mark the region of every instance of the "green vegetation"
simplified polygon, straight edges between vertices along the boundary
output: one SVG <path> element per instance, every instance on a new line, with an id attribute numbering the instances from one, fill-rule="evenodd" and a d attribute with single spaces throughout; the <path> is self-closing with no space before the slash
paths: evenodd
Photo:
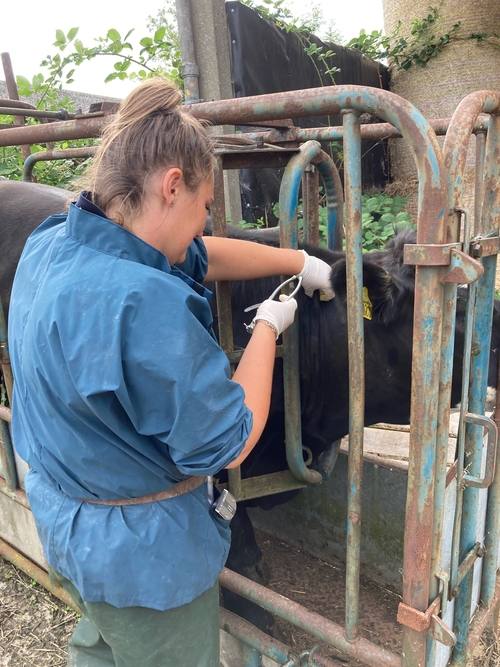
<path id="1" fill-rule="evenodd" d="M 388 59 L 396 70 L 408 70 L 413 64 L 423 67 L 433 58 L 437 57 L 447 45 L 454 41 L 467 39 L 474 40 L 478 43 L 488 43 L 498 48 L 500 47 L 500 35 L 495 33 L 474 34 L 464 35 L 460 20 L 456 22 L 449 31 L 439 34 L 440 18 L 439 7 L 443 6 L 443 0 L 436 6 L 428 6 L 428 12 L 423 18 L 416 18 L 411 21 L 410 33 L 406 35 L 400 35 L 402 23 L 400 21 L 393 33 L 388 36 L 379 31 L 367 32 L 361 29 L 359 36 L 349 41 L 346 46 L 360 51 L 370 58 L 377 60 Z"/>
<path id="2" fill-rule="evenodd" d="M 362 195 L 362 250 L 366 252 L 383 249 L 387 242 L 395 233 L 397 229 L 413 226 L 409 215 L 404 209 L 408 197 L 390 197 L 384 193 Z M 320 245 L 327 246 L 327 207 L 319 205 L 319 223 Z M 298 220 L 299 238 L 303 237 L 303 202 L 300 198 L 298 208 Z M 261 217 L 255 224 L 242 221 L 237 224 L 243 228 L 255 228 L 260 229 L 265 227 L 265 220 Z M 279 219 L 279 203 L 273 207 L 273 212 Z"/>

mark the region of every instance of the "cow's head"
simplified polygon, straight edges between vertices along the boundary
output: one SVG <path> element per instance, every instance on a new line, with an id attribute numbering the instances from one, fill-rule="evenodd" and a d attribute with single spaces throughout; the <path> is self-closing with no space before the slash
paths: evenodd
<path id="1" fill-rule="evenodd" d="M 367 295 L 372 306 L 372 315 L 373 319 L 383 324 L 389 324 L 399 317 L 404 316 L 412 317 L 415 274 L 414 266 L 404 264 L 403 252 L 405 244 L 415 243 L 416 234 L 413 230 L 405 229 L 397 233 L 387 244 L 386 250 L 368 253 L 363 256 L 363 285 L 367 291 Z M 331 281 L 334 291 L 339 299 L 346 301 L 347 297 L 346 280 L 346 260 L 344 256 L 332 265 Z"/>

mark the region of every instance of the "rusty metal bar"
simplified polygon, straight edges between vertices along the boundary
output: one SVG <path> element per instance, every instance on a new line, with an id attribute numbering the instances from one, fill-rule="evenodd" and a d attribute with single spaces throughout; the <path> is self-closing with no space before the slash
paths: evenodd
<path id="1" fill-rule="evenodd" d="M 96 138 L 100 136 L 107 125 L 114 117 L 110 114 L 105 115 L 100 113 L 94 116 L 90 115 L 85 117 L 67 121 L 63 121 L 45 124 L 4 129 L 0 130 L 0 147 L 11 146 L 15 146 L 22 143 L 35 144 L 46 143 L 52 141 L 58 141 L 87 138 Z"/>
<path id="2" fill-rule="evenodd" d="M 19 95 L 11 60 L 9 53 L 5 52 L 1 54 L 2 63 L 9 96 L 12 100 L 19 100 Z M 20 148 L 24 161 L 30 154 L 30 146 L 25 143 L 17 142 L 20 144 Z M 23 118 L 15 116 L 14 119 L 14 124 L 18 126 L 24 127 L 25 123 Z"/>
<path id="3" fill-rule="evenodd" d="M 47 572 L 17 551 L 6 542 L 0 538 L 0 555 L 33 579 L 39 583 L 67 606 L 79 613 L 82 613 L 73 599 L 61 585 L 51 581 Z"/>
<path id="4" fill-rule="evenodd" d="M 25 492 L 22 488 L 12 489 L 8 488 L 6 480 L 0 475 L 0 493 L 1 493 L 24 507 L 29 510 L 31 509 Z"/>
<path id="5" fill-rule="evenodd" d="M 481 217 L 481 212 L 483 193 L 484 162 L 485 156 L 486 132 L 477 132 L 475 138 L 476 144 L 475 167 L 475 185 L 474 208 L 474 227 L 473 236 L 476 236 L 479 228 Z"/>
<path id="6" fill-rule="evenodd" d="M 294 667 L 300 667 L 301 663 L 300 658 L 292 649 L 278 640 L 269 637 L 269 636 L 238 616 L 222 608 L 221 607 L 220 612 L 221 623 L 220 624 L 221 629 L 237 639 L 242 643 L 250 647 L 281 665 L 291 660 L 290 665 Z M 315 652 L 314 655 L 309 658 L 308 667 L 343 667 L 343 663 Z"/>
<path id="7" fill-rule="evenodd" d="M 76 118 L 77 114 L 67 112 L 66 110 L 54 111 L 49 111 L 19 107 L 7 107 L 1 106 L 1 100 L 0 103 L 0 115 L 8 115 L 26 117 L 40 118 L 60 120 L 62 121 Z"/>
<path id="8" fill-rule="evenodd" d="M 285 405 L 285 427 L 286 457 L 290 469 L 299 481 L 311 484 L 318 484 L 322 482 L 322 477 L 318 472 L 305 466 L 302 447 L 301 427 L 299 347 L 298 322 L 296 318 L 294 323 L 283 333 L 284 354 L 283 359 L 283 374 Z M 301 146 L 298 154 L 291 158 L 285 170 L 281 183 L 279 199 L 280 221 L 280 246 L 286 248 L 298 248 L 298 227 L 297 220 L 298 194 L 302 176 L 307 166 L 311 163 L 312 159 L 322 153 L 321 146 L 316 142 L 308 142 Z"/>
<path id="9" fill-rule="evenodd" d="M 87 114 L 83 117 L 78 116 L 74 122 L 70 121 L 56 122 L 41 126 L 33 126 L 21 128 L 9 128 L 0 130 L 0 147 L 17 145 L 21 142 L 28 140 L 33 143 L 41 143 L 71 139 L 99 137 L 105 127 L 112 119 L 112 115 L 99 112 L 94 114 Z M 261 140 L 268 144 L 292 143 L 297 145 L 306 141 L 315 140 L 320 142 L 329 141 L 341 141 L 343 137 L 343 126 L 334 126 L 306 129 L 293 127 L 283 130 L 274 129 L 264 132 L 249 132 L 244 135 L 252 140 Z M 361 140 L 382 140 L 390 138 L 402 138 L 401 132 L 390 123 L 376 123 L 361 126 Z M 432 119 L 427 122 L 437 135 L 446 135 L 449 119 Z M 487 117 L 481 117 L 474 125 L 472 132 L 485 132 L 488 126 Z M 87 122 L 88 131 L 84 125 L 81 121 Z M 229 155 L 227 160 L 232 161 L 233 156 Z M 220 138 L 221 142 L 225 137 L 221 134 Z M 69 131 L 66 137 L 65 126 Z M 28 136 L 22 136 L 25 131 Z"/>
<path id="10" fill-rule="evenodd" d="M 45 151 L 41 151 L 31 154 L 24 162 L 22 181 L 31 182 L 33 169 L 36 163 L 40 161 L 45 161 L 67 159 L 92 157 L 95 153 L 98 147 L 82 147 L 84 148 L 62 149 L 58 149 Z"/>
<path id="11" fill-rule="evenodd" d="M 440 275 L 443 270 L 436 266 L 416 266 L 412 369 L 411 416 L 410 444 L 404 548 L 403 587 L 403 604 L 423 612 L 427 609 L 431 599 L 430 592 L 432 541 L 434 526 L 434 473 L 437 442 L 437 419 L 439 399 L 440 369 L 440 356 L 442 336 L 442 312 L 444 289 L 440 281 Z M 435 148 L 436 137 L 430 129 L 425 137 L 420 137 L 421 154 L 427 154 L 425 171 L 419 175 L 419 191 L 423 193 L 430 187 L 429 194 L 433 199 L 433 222 L 422 214 L 426 203 L 420 198 L 417 232 L 417 244 L 446 244 L 446 214 L 447 210 L 446 175 L 440 151 Z M 408 627 L 403 627 L 403 650 L 405 667 L 424 667 L 426 655 L 426 635 Z"/>
<path id="12" fill-rule="evenodd" d="M 261 475 L 257 477 L 241 479 L 241 489 L 240 494 L 237 500 L 249 500 L 255 498 L 307 487 L 306 483 L 299 482 L 290 470 L 286 470 L 280 472 Z M 220 484 L 219 489 L 227 488 L 225 484 Z"/>
<path id="13" fill-rule="evenodd" d="M 13 377 L 11 365 L 7 335 L 7 328 L 4 311 L 0 301 L 0 364 L 2 368 L 3 377 L 7 394 L 7 396 L 10 405 L 12 405 L 13 383 Z"/>
<path id="14" fill-rule="evenodd" d="M 221 585 L 238 594 L 243 596 L 267 610 L 292 623 L 338 649 L 349 656 L 357 659 L 372 667 L 403 667 L 401 657 L 361 637 L 352 642 L 347 641 L 342 627 L 314 612 L 308 610 L 301 605 L 242 576 L 224 567 L 219 579 Z"/>
<path id="15" fill-rule="evenodd" d="M 314 128 L 300 128 L 292 126 L 282 130 L 274 129 L 263 132 L 245 132 L 245 137 L 255 140 L 260 140 L 266 143 L 304 142 L 310 140 L 316 140 L 321 142 L 332 141 L 343 141 L 343 126 L 337 126 Z M 401 134 L 391 123 L 374 123 L 372 124 L 362 124 L 360 129 L 362 141 L 378 141 L 387 139 L 402 138 Z M 446 134 L 450 118 L 428 119 L 429 124 L 437 136 L 442 136 Z M 480 116 L 471 130 L 475 133 L 484 133 L 487 129 L 489 121 L 489 116 Z"/>
<path id="16" fill-rule="evenodd" d="M 361 204 L 361 147 L 359 113 L 351 111 L 343 111 L 344 135 L 344 159 L 346 219 L 347 306 L 349 371 L 349 440 L 348 473 L 346 573 L 346 639 L 352 643 L 358 637 L 361 530 L 362 490 L 363 474 L 363 445 L 365 398 L 363 292 Z"/>

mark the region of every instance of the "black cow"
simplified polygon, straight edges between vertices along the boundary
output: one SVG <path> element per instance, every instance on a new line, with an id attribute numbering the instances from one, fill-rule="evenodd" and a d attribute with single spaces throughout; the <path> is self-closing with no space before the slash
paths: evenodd
<path id="1" fill-rule="evenodd" d="M 69 200 L 74 197 L 74 193 L 54 187 L 40 184 L 27 183 L 20 181 L 11 181 L 1 178 L 0 183 L 0 253 L 0 296 L 4 311 L 7 316 L 12 284 L 16 268 L 26 240 L 33 229 L 49 216 L 64 211 Z"/>
<path id="2" fill-rule="evenodd" d="M 365 321 L 366 384 L 365 389 L 365 425 L 381 422 L 409 424 L 413 317 L 414 267 L 403 264 L 403 245 L 416 242 L 414 232 L 406 230 L 399 233 L 389 242 L 386 250 L 365 255 L 363 259 L 363 280 L 373 305 L 373 318 Z M 346 299 L 345 254 L 306 245 L 307 251 L 322 258 L 332 266 L 331 278 L 336 297 L 328 302 L 321 302 L 317 294 L 311 299 L 302 292 L 297 295 L 300 350 L 300 376 L 302 403 L 302 426 L 303 444 L 310 448 L 315 458 L 333 442 L 348 433 L 348 401 L 349 379 L 347 346 L 348 342 Z M 31 230 L 48 215 L 63 210 L 70 193 L 32 184 L 0 182 L 0 219 L 3 257 L 0 278 L 0 295 L 4 303 L 8 303 L 12 278 L 24 242 Z M 259 443 L 242 467 L 242 477 L 248 477 L 285 469 L 283 389 L 281 359 L 276 362 L 270 416 Z M 289 498 L 291 493 L 275 495 L 240 505 L 232 524 L 233 542 L 228 564 L 230 568 L 258 581 L 265 581 L 259 549 L 244 505 L 255 504 L 268 508 Z M 252 319 L 253 313 L 244 314 L 244 309 L 267 298 L 280 281 L 276 278 L 232 283 L 234 345 L 244 348 L 249 340 L 243 323 Z M 460 401 L 461 361 L 463 347 L 466 288 L 459 290 L 452 397 L 453 405 Z M 225 605 L 268 631 L 272 624 L 271 616 L 225 591 Z M 500 303 L 495 301 L 488 385 L 495 387 L 500 337 Z M 276 245 L 276 236 L 229 227 L 229 236 Z M 12 246 L 6 248 L 6 237 Z"/>
<path id="3" fill-rule="evenodd" d="M 363 258 L 363 281 L 373 306 L 372 320 L 364 319 L 365 349 L 365 427 L 380 422 L 408 425 L 410 419 L 410 400 L 415 268 L 403 263 L 403 245 L 416 242 L 416 231 L 400 230 L 388 243 L 386 250 L 365 254 Z M 298 307 L 301 404 L 302 414 L 302 443 L 311 450 L 315 460 L 330 444 L 348 433 L 349 405 L 349 383 L 345 253 L 330 251 L 305 244 L 305 250 L 320 257 L 332 266 L 331 280 L 336 296 L 332 301 L 322 302 L 317 294 L 311 299 L 301 291 L 297 294 Z M 275 368 L 270 416 L 258 445 L 242 466 L 242 477 L 249 477 L 286 469 L 284 438 L 284 417 L 282 363 L 278 358 Z M 232 527 L 233 535 L 228 567 L 258 581 L 265 582 L 265 571 L 246 509 L 241 502 Z M 231 289 L 235 346 L 245 348 L 249 337 L 244 326 L 255 313 L 244 313 L 245 308 L 268 297 L 279 283 L 279 278 L 264 279 L 232 283 Z M 458 292 L 452 392 L 452 407 L 460 402 L 465 315 L 467 288 L 460 287 Z M 269 631 L 273 621 L 259 609 L 249 609 L 247 604 L 232 593 L 224 591 L 225 605 Z M 496 387 L 500 338 L 500 302 L 495 300 L 488 382 L 490 388 Z M 256 232 L 229 227 L 228 236 L 275 245 L 279 242 L 276 234 Z M 293 491 L 243 503 L 269 509 L 295 495 Z"/>

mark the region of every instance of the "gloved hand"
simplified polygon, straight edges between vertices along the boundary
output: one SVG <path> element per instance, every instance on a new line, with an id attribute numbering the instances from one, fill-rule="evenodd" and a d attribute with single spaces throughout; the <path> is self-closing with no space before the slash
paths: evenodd
<path id="1" fill-rule="evenodd" d="M 317 257 L 311 256 L 304 250 L 299 250 L 305 255 L 305 264 L 298 276 L 302 278 L 302 286 L 306 294 L 311 298 L 316 289 L 320 289 L 320 300 L 331 300 L 335 295 L 330 282 L 331 267 L 325 262 Z"/>
<path id="2" fill-rule="evenodd" d="M 258 307 L 257 312 L 253 321 L 253 326 L 259 321 L 265 321 L 274 329 L 277 339 L 282 332 L 288 328 L 293 321 L 297 307 L 297 303 L 294 298 L 287 299 L 286 295 L 280 295 L 280 301 L 276 301 L 272 299 L 267 299 Z"/>

